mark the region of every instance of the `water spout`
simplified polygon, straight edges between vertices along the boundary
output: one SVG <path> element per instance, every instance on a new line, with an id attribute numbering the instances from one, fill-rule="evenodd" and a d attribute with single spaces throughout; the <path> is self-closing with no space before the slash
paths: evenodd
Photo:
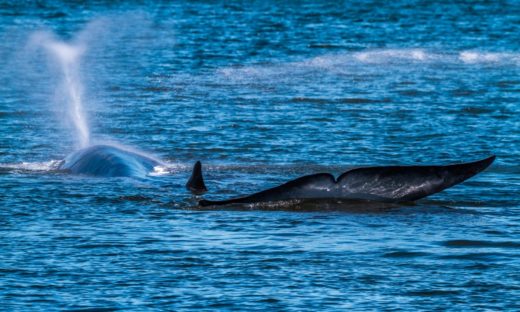
<path id="1" fill-rule="evenodd" d="M 39 34 L 37 37 L 37 42 L 51 55 L 57 60 L 62 76 L 62 81 L 58 91 L 64 96 L 65 108 L 69 119 L 74 129 L 74 134 L 78 147 L 83 148 L 89 146 L 90 138 L 90 133 L 83 105 L 83 88 L 80 77 L 80 59 L 85 50 L 85 46 L 81 44 L 76 44 L 66 43 L 56 39 L 52 36 L 48 34 Z"/>

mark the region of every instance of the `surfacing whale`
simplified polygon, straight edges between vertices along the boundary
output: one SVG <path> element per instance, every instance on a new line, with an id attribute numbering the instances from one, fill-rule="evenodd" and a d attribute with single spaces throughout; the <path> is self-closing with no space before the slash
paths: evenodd
<path id="1" fill-rule="evenodd" d="M 197 161 L 194 166 L 192 172 L 192 173 L 186 185 L 186 187 L 191 193 L 195 195 L 199 195 L 204 193 L 207 192 L 207 189 L 204 182 L 202 172 L 202 166 L 200 161 Z"/>
<path id="2" fill-rule="evenodd" d="M 304 176 L 288 182 L 279 186 L 246 196 L 219 201 L 205 200 L 199 200 L 199 206 L 209 206 L 235 204 L 246 204 L 296 200 L 344 199 L 355 200 L 364 200 L 391 203 L 412 202 L 433 194 L 460 183 L 470 178 L 484 170 L 494 162 L 495 155 L 485 159 L 473 162 L 442 166 L 392 166 L 368 167 L 353 169 L 342 174 L 336 179 L 331 173 L 321 173 Z"/>
<path id="3" fill-rule="evenodd" d="M 153 171 L 156 166 L 161 165 L 160 161 L 151 157 L 136 152 L 113 146 L 107 145 L 94 145 L 75 152 L 66 157 L 60 165 L 59 169 L 75 174 L 80 174 L 107 177 L 143 177 Z"/>

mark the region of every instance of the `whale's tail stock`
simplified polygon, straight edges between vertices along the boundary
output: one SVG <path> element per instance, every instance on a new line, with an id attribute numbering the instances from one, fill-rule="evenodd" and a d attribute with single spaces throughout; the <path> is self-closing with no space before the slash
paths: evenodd
<path id="1" fill-rule="evenodd" d="M 202 166 L 200 161 L 197 161 L 194 166 L 192 172 L 192 173 L 186 185 L 186 187 L 192 194 L 199 195 L 204 193 L 207 192 L 207 189 L 204 182 L 202 172 Z"/>
<path id="2" fill-rule="evenodd" d="M 495 155 L 478 161 L 441 166 L 437 165 L 403 166 L 386 166 L 364 167 L 348 170 L 336 179 L 331 173 L 320 173 L 301 177 L 278 186 L 246 196 L 219 201 L 205 200 L 198 201 L 200 206 L 205 206 L 235 204 L 244 204 L 299 199 L 342 199 L 369 200 L 383 202 L 411 202 L 439 192 L 462 182 L 483 171 L 493 163 Z"/>

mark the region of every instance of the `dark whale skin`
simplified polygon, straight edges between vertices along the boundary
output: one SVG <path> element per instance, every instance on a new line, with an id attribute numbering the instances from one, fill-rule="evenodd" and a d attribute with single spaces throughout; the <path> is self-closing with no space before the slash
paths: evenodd
<path id="1" fill-rule="evenodd" d="M 485 159 L 473 162 L 442 166 L 388 166 L 359 168 L 350 170 L 340 175 L 337 179 L 330 173 L 320 173 L 301 177 L 276 187 L 246 196 L 219 201 L 204 200 L 198 201 L 201 207 L 234 204 L 246 204 L 305 199 L 341 199 L 364 200 L 394 203 L 415 201 L 436 193 L 460 183 L 483 171 L 493 163 L 495 155 Z"/>

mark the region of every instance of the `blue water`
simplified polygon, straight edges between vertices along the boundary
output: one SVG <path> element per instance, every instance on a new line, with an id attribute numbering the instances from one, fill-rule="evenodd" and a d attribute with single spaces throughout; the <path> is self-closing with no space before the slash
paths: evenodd
<path id="1" fill-rule="evenodd" d="M 0 286 L 0 307 L 5 311 L 102 309 L 109 310 L 281 310 L 304 311 L 331 310 L 475 310 L 520 310 L 520 164 L 520 4 L 516 1 L 474 1 L 456 4 L 398 0 L 394 1 L 351 2 L 279 3 L 272 1 L 229 3 L 184 2 L 168 3 L 96 1 L 92 3 L 3 1 L 0 5 Z M 411 205 L 387 207 L 300 204 L 284 207 L 202 210 L 184 187 L 195 159 L 203 162 L 210 199 L 222 199 L 261 190 L 305 174 L 325 171 L 338 174 L 353 166 L 396 164 L 440 164 L 475 160 L 492 154 L 499 157 L 490 169 L 467 182 Z M 83 102 L 92 142 L 113 142 L 144 151 L 169 164 L 145 179 L 103 178 L 69 175 L 56 170 L 60 160 L 78 148 L 78 141 L 64 107 L 62 75 L 55 61 L 34 44 L 35 34 L 43 34 L 86 48 L 77 63 L 83 89 Z"/>

